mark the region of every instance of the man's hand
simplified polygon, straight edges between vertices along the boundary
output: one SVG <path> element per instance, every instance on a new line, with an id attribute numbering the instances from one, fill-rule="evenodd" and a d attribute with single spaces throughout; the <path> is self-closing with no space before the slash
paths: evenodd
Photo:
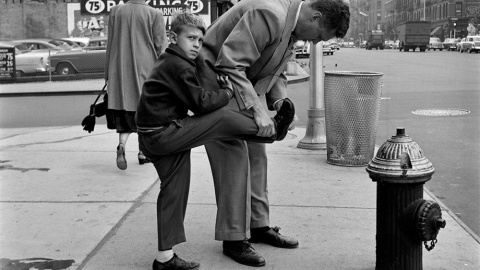
<path id="1" fill-rule="evenodd" d="M 259 128 L 259 130 L 257 134 L 257 136 L 266 137 L 270 137 L 275 135 L 276 133 L 275 126 L 272 120 L 268 115 L 264 108 L 261 104 L 257 104 L 252 107 L 254 119 L 255 122 Z"/>
<path id="2" fill-rule="evenodd" d="M 292 130 L 295 129 L 296 125 L 299 121 L 299 117 L 295 114 L 292 123 L 289 125 L 288 130 Z M 282 106 L 283 104 L 283 99 L 275 103 L 274 109 L 278 112 Z"/>

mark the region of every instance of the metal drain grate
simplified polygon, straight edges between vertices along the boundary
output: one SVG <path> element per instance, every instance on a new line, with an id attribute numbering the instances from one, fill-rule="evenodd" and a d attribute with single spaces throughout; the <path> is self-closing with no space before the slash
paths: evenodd
<path id="1" fill-rule="evenodd" d="M 412 114 L 427 116 L 453 116 L 469 114 L 471 112 L 470 111 L 462 109 L 419 109 L 411 112 L 414 113 Z"/>

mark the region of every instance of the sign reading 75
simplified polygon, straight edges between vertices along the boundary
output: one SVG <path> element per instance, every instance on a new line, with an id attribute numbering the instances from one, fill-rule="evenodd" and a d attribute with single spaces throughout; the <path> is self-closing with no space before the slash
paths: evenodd
<path id="1" fill-rule="evenodd" d="M 175 8 L 184 7 L 188 7 L 192 13 L 201 14 L 208 14 L 208 10 L 207 5 L 210 0 L 146 0 L 145 3 L 150 6 L 161 10 Z M 113 6 L 126 3 L 128 0 L 124 1 L 120 0 L 81 0 L 81 15 L 87 15 L 108 14 Z"/>

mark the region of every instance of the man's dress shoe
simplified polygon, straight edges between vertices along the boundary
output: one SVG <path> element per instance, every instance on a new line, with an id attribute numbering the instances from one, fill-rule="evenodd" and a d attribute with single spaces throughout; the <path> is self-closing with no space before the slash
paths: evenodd
<path id="1" fill-rule="evenodd" d="M 247 240 L 243 241 L 223 241 L 223 253 L 227 256 L 231 258 L 238 263 L 250 266 L 260 267 L 265 265 L 265 259 L 255 251 Z"/>
<path id="2" fill-rule="evenodd" d="M 290 237 L 284 236 L 279 233 L 280 227 L 275 227 L 270 229 L 266 230 L 251 229 L 251 238 L 248 240 L 252 243 L 263 243 L 271 245 L 275 247 L 284 248 L 295 248 L 299 245 L 298 241 Z"/>
<path id="3" fill-rule="evenodd" d="M 293 103 L 292 103 L 290 99 L 286 98 L 285 98 L 280 109 L 276 115 L 274 117 L 274 121 L 276 126 L 276 130 L 277 134 L 276 135 L 275 140 L 280 141 L 284 139 L 288 131 L 288 129 L 294 118 L 295 114 L 295 108 Z"/>

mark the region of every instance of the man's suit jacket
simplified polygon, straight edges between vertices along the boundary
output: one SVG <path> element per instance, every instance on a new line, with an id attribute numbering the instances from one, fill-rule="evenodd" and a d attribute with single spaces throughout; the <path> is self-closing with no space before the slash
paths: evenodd
<path id="1" fill-rule="evenodd" d="M 296 15 L 302 0 L 271 0 L 267 1 L 249 0 L 243 0 L 235 5 L 219 18 L 207 29 L 201 53 L 205 65 L 218 72 L 227 75 L 236 89 L 236 96 L 240 109 L 250 108 L 258 99 L 258 95 L 266 95 L 268 108 L 272 110 L 273 101 L 286 97 L 286 90 L 287 82 L 283 72 L 288 61 L 293 52 L 289 49 L 290 45 L 290 38 L 294 29 Z M 201 76 L 213 76 L 205 74 L 205 69 L 200 68 Z M 204 87 L 214 87 L 210 83 L 205 81 Z"/>

